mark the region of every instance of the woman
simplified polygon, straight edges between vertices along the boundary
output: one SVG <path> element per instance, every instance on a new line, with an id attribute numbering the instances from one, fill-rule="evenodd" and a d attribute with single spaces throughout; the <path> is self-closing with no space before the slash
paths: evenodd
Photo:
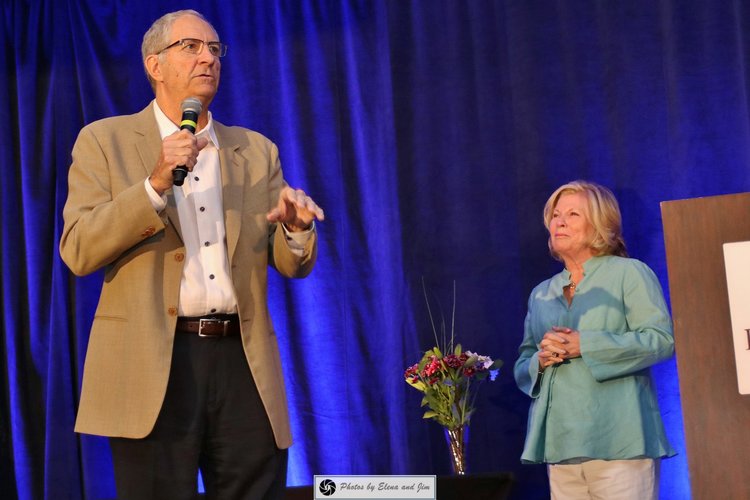
<path id="1" fill-rule="evenodd" d="M 617 201 L 608 189 L 590 182 L 576 181 L 559 187 L 551 196 L 544 207 L 544 221 L 549 233 L 549 245 L 552 256 L 561 261 L 566 268 L 537 286 L 529 298 L 524 335 L 513 373 L 519 388 L 532 397 L 526 440 L 522 458 L 523 463 L 547 463 L 552 499 L 658 499 L 659 459 L 675 455 L 665 436 L 649 366 L 672 357 L 674 349 L 671 321 L 658 279 L 644 263 L 628 258 L 621 230 L 621 219 Z"/>

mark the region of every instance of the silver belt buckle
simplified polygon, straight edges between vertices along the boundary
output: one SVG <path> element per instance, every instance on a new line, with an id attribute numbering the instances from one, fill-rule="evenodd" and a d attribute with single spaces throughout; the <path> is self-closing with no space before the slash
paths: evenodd
<path id="1" fill-rule="evenodd" d="M 214 337 L 218 335 L 210 335 L 202 333 L 204 325 L 219 324 L 219 323 L 223 324 L 223 332 L 220 336 L 226 336 L 228 330 L 229 320 L 225 320 L 210 318 L 200 318 L 199 321 L 198 337 Z"/>

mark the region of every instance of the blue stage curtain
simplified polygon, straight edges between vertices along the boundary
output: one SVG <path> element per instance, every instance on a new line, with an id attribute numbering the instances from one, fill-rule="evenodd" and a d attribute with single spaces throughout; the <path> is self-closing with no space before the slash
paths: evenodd
<path id="1" fill-rule="evenodd" d="M 540 211 L 550 192 L 566 181 L 583 177 L 610 186 L 620 199 L 629 251 L 654 269 L 668 293 L 659 201 L 750 190 L 747 55 L 750 14 L 742 2 L 704 0 L 566 1 L 291 0 L 268 2 L 217 2 L 187 1 L 211 20 L 230 49 L 222 64 L 222 84 L 212 109 L 217 120 L 256 129 L 278 143 L 287 180 L 309 192 L 325 210 L 318 265 L 310 279 L 292 282 L 271 276 L 270 307 L 280 338 L 296 444 L 290 450 L 289 485 L 311 484 L 313 474 L 443 474 L 449 471 L 448 453 L 439 425 L 421 419 L 420 394 L 403 383 L 403 370 L 434 344 L 421 286 L 424 279 L 435 313 L 450 316 L 453 281 L 457 288 L 456 335 L 465 348 L 506 360 L 498 380 L 481 387 L 471 428 L 469 468 L 472 472 L 512 471 L 516 476 L 515 498 L 544 498 L 547 492 L 545 468 L 519 465 L 529 400 L 515 388 L 510 369 L 520 342 L 527 297 L 533 286 L 561 268 L 549 255 Z M 151 22 L 176 4 L 163 0 L 136 2 L 11 0 L 0 5 L 0 98 L 2 340 L 0 348 L 0 497 L 21 499 L 110 498 L 115 495 L 107 440 L 72 433 L 88 333 L 101 284 L 101 273 L 74 280 L 57 254 L 71 148 L 80 127 L 102 117 L 138 112 L 153 98 L 140 61 L 140 40 Z M 662 498 L 690 497 L 675 364 L 670 361 L 655 368 L 663 416 L 678 456 L 662 463 Z"/>

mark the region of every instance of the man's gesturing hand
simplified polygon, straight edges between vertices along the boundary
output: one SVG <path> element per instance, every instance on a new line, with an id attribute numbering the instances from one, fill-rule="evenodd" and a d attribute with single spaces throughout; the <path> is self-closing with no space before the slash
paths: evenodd
<path id="1" fill-rule="evenodd" d="M 284 224 L 289 231 L 296 232 L 309 229 L 313 220 L 324 220 L 324 212 L 302 189 L 294 189 L 288 186 L 282 189 L 277 206 L 270 211 L 267 215 L 267 220 L 271 222 L 280 222 Z"/>

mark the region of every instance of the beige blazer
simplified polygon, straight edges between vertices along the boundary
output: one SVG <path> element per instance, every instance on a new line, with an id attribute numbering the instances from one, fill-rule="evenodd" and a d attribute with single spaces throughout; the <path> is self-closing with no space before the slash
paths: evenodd
<path id="1" fill-rule="evenodd" d="M 159 215 L 152 207 L 143 183 L 157 161 L 162 142 L 151 104 L 138 114 L 104 119 L 86 126 L 80 133 L 73 150 L 69 179 L 69 195 L 63 211 L 64 227 L 60 245 L 60 256 L 76 275 L 84 275 L 104 267 L 104 283 L 92 327 L 85 363 L 81 396 L 75 428 L 77 432 L 116 437 L 143 438 L 151 432 L 164 399 L 169 373 L 178 307 L 179 288 L 185 255 L 174 198 L 169 191 L 167 208 Z M 289 250 L 282 231 L 266 222 L 266 213 L 275 205 L 284 182 L 276 146 L 262 135 L 240 127 L 228 127 L 214 121 L 218 137 L 228 254 L 238 305 L 245 354 L 272 426 L 278 448 L 288 448 L 292 443 L 278 345 L 267 307 L 267 269 L 270 264 L 286 277 L 302 277 L 310 273 L 316 258 L 317 236 L 313 235 L 300 258 Z"/>

